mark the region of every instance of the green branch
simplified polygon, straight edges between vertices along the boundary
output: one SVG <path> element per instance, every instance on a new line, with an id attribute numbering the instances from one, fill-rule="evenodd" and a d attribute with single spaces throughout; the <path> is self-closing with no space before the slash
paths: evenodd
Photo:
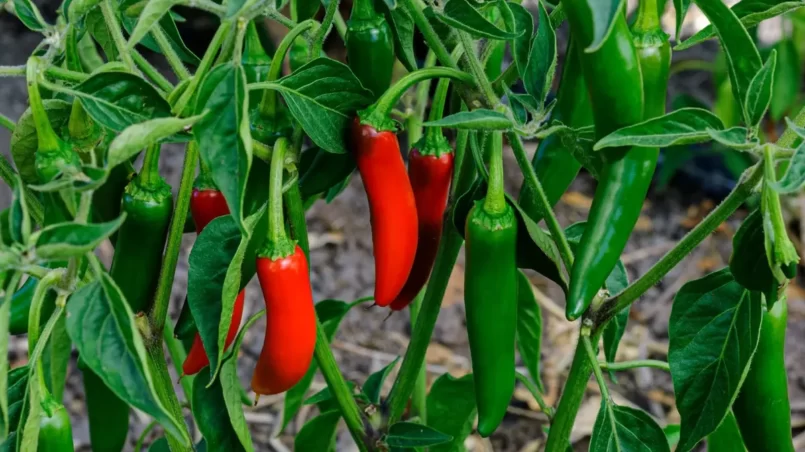
<path id="1" fill-rule="evenodd" d="M 611 362 L 599 361 L 599 365 L 603 370 L 614 371 L 621 371 L 639 368 L 653 368 L 671 372 L 670 369 L 669 363 L 664 361 L 647 359 L 645 360 L 639 360 L 620 362 Z"/>

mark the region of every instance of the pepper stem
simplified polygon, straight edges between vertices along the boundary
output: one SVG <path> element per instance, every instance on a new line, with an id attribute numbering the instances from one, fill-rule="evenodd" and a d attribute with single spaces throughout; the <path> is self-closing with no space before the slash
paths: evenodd
<path id="1" fill-rule="evenodd" d="M 434 94 L 428 118 L 429 123 L 430 122 L 438 121 L 443 117 L 444 109 L 449 88 L 450 80 L 447 78 L 440 79 Z M 426 132 L 426 138 L 442 136 L 442 128 L 437 126 L 429 127 Z"/>
<path id="2" fill-rule="evenodd" d="M 661 29 L 657 0 L 639 0 L 638 11 L 633 27 L 633 31 L 646 32 L 653 31 Z"/>
<path id="3" fill-rule="evenodd" d="M 353 7 L 350 16 L 349 20 L 370 20 L 376 17 L 377 13 L 374 7 L 372 0 L 354 0 Z"/>
<path id="4" fill-rule="evenodd" d="M 274 260 L 289 256 L 294 253 L 295 243 L 288 238 L 286 233 L 283 212 L 283 175 L 286 151 L 289 145 L 288 139 L 284 137 L 279 137 L 273 146 L 270 169 L 268 216 L 268 239 L 266 245 L 259 254 Z"/>
<path id="5" fill-rule="evenodd" d="M 44 107 L 39 89 L 38 82 L 40 75 L 40 65 L 42 61 L 39 57 L 33 56 L 28 59 L 26 76 L 29 101 L 33 115 L 38 141 L 38 145 L 37 152 L 41 152 L 45 153 L 60 150 L 60 140 L 53 129 L 48 118 Z"/>
<path id="6" fill-rule="evenodd" d="M 286 53 L 293 43 L 295 38 L 314 26 L 316 22 L 310 18 L 300 23 L 290 30 L 280 43 L 271 62 L 266 82 L 272 82 L 278 79 L 281 72 L 282 66 Z M 277 114 L 277 104 L 278 100 L 276 90 L 265 90 L 260 105 L 260 112 L 263 117 L 268 118 L 275 118 Z"/>
<path id="7" fill-rule="evenodd" d="M 487 143 L 489 151 L 489 175 L 487 193 L 484 201 L 483 208 L 485 212 L 491 215 L 500 214 L 504 212 L 506 207 L 504 184 L 503 161 L 502 148 L 503 132 L 499 131 L 491 132 L 491 136 Z"/>
<path id="8" fill-rule="evenodd" d="M 146 188 L 155 188 L 159 185 L 161 185 L 162 179 L 159 173 L 159 160 L 161 147 L 159 143 L 148 146 L 146 150 L 141 171 L 139 176 L 139 180 L 142 186 Z"/>
<path id="9" fill-rule="evenodd" d="M 378 131 L 394 129 L 393 124 L 390 124 L 390 114 L 394 107 L 407 90 L 417 83 L 428 79 L 437 78 L 446 78 L 455 80 L 470 84 L 474 84 L 474 80 L 472 76 L 465 72 L 455 69 L 443 67 L 431 67 L 417 70 L 406 75 L 389 88 L 373 105 L 358 113 L 363 123 L 375 127 Z"/>

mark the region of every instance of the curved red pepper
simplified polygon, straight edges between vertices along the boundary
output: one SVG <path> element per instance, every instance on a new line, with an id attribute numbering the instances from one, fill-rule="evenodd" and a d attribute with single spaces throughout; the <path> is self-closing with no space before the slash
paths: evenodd
<path id="1" fill-rule="evenodd" d="M 211 221 L 218 217 L 230 214 L 225 198 L 220 191 L 213 189 L 200 189 L 193 188 L 190 206 L 196 229 L 199 234 Z M 194 375 L 209 364 L 209 359 L 204 349 L 200 335 L 196 333 L 192 346 L 183 364 L 182 368 L 185 375 Z M 232 318 L 225 342 L 225 347 L 229 346 L 235 338 L 241 323 L 245 296 L 245 289 L 238 294 L 233 307 Z"/>
<path id="2" fill-rule="evenodd" d="M 402 310 L 412 301 L 425 285 L 430 275 L 437 253 L 442 231 L 444 214 L 446 207 L 453 170 L 454 156 L 452 152 L 439 155 L 422 154 L 419 150 L 413 148 L 409 155 L 409 163 L 408 172 L 414 195 L 416 204 L 418 223 L 418 243 L 412 270 L 401 292 L 390 306 L 392 310 Z"/>
<path id="3" fill-rule="evenodd" d="M 413 266 L 418 241 L 417 208 L 413 191 L 402 158 L 396 135 L 388 131 L 379 131 L 374 127 L 360 123 L 360 119 L 356 118 L 352 125 L 352 140 L 357 166 L 364 184 L 370 207 L 375 263 L 375 303 L 380 306 L 388 306 L 396 299 L 406 282 Z"/>
<path id="4" fill-rule="evenodd" d="M 292 255 L 274 260 L 267 257 L 257 257 L 257 274 L 263 293 L 266 306 L 266 325 L 264 343 L 251 381 L 252 389 L 259 395 L 282 393 L 295 385 L 307 372 L 312 359 L 316 342 L 316 320 L 307 261 L 304 253 L 297 244 Z"/>

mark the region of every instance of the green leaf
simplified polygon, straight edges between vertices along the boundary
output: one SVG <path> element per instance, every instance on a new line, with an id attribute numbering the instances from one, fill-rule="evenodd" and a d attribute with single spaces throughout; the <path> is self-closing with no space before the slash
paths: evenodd
<path id="1" fill-rule="evenodd" d="M 302 152 L 298 166 L 299 172 L 299 187 L 303 200 L 309 199 L 318 194 L 325 192 L 339 184 L 355 170 L 356 163 L 351 153 L 335 154 L 316 147 Z"/>
<path id="2" fill-rule="evenodd" d="M 247 450 L 254 450 L 250 431 L 243 412 L 243 404 L 242 397 L 243 391 L 238 374 L 237 359 L 246 331 L 261 317 L 265 314 L 265 309 L 249 317 L 243 326 L 232 346 L 231 351 L 222 364 L 218 381 L 221 386 L 227 414 L 231 425 L 242 446 Z"/>
<path id="3" fill-rule="evenodd" d="M 242 66 L 227 63 L 216 67 L 205 77 L 197 97 L 196 113 L 204 116 L 193 125 L 193 133 L 199 145 L 200 156 L 209 169 L 215 185 L 223 193 L 232 216 L 241 229 L 244 215 L 244 195 L 252 162 L 252 140 L 249 126 L 248 107 L 248 99 L 245 75 Z"/>
<path id="4" fill-rule="evenodd" d="M 729 268 L 735 280 L 746 289 L 761 292 L 767 294 L 777 290 L 778 283 L 765 256 L 765 239 L 763 227 L 763 216 L 759 209 L 756 209 L 744 220 L 733 238 L 733 250 L 729 263 Z"/>
<path id="5" fill-rule="evenodd" d="M 468 33 L 476 38 L 483 38 L 503 40 L 510 40 L 522 34 L 522 30 L 518 33 L 510 33 L 501 29 L 487 19 L 476 7 L 473 0 L 448 0 L 441 13 L 436 12 L 436 17 L 446 24 Z"/>
<path id="6" fill-rule="evenodd" d="M 757 138 L 748 139 L 749 135 L 749 131 L 744 127 L 736 126 L 724 130 L 720 130 L 707 129 L 707 132 L 711 139 L 729 148 L 743 151 L 753 149 L 758 146 L 759 142 Z"/>
<path id="7" fill-rule="evenodd" d="M 30 217 L 25 193 L 21 179 L 17 175 L 13 190 L 13 199 L 8 219 L 10 236 L 13 241 L 22 244 L 28 244 L 32 229 L 32 222 Z"/>
<path id="8" fill-rule="evenodd" d="M 85 18 L 85 26 L 94 40 L 101 46 L 108 61 L 113 61 L 117 59 L 119 55 L 113 39 L 104 19 L 102 12 L 99 7 L 89 11 Z"/>
<path id="9" fill-rule="evenodd" d="M 163 436 L 154 441 L 148 448 L 148 452 L 170 452 L 170 449 L 167 438 Z"/>
<path id="10" fill-rule="evenodd" d="M 761 296 L 759 292 L 749 292 L 735 281 L 727 267 L 703 278 L 684 284 L 675 297 L 669 324 L 669 361 L 677 404 L 681 417 L 681 427 L 679 451 L 688 451 L 718 427 L 736 397 L 748 370 L 759 339 L 761 314 Z"/>
<path id="11" fill-rule="evenodd" d="M 557 60 L 556 41 L 556 34 L 550 23 L 547 12 L 543 4 L 539 2 L 539 26 L 533 39 L 530 50 L 530 54 L 525 72 L 521 74 L 525 89 L 538 103 L 541 108 L 551 90 L 555 73 Z"/>
<path id="12" fill-rule="evenodd" d="M 471 373 L 460 378 L 456 378 L 446 372 L 434 381 L 427 397 L 428 426 L 454 438 L 448 443 L 429 447 L 430 452 L 455 452 L 463 450 L 463 442 L 472 431 L 472 425 L 476 411 L 473 379 Z"/>
<path id="13" fill-rule="evenodd" d="M 396 359 L 380 370 L 371 374 L 367 379 L 362 388 L 363 392 L 368 398 L 371 403 L 376 404 L 380 404 L 381 392 L 384 382 L 399 360 L 399 356 Z"/>
<path id="14" fill-rule="evenodd" d="M 5 397 L 6 399 L 8 425 L 8 433 L 12 433 L 17 431 L 22 413 L 23 405 L 28 383 L 29 373 L 29 365 L 25 365 L 9 370 L 7 374 L 7 390 L 0 392 L 0 396 Z M 0 450 L 5 450 L 1 445 Z"/>
<path id="15" fill-rule="evenodd" d="M 200 65 L 200 59 L 187 47 L 178 31 L 175 18 L 179 15 L 171 12 L 162 16 L 158 23 L 158 27 L 162 29 L 170 46 L 184 63 L 195 66 Z M 162 50 L 151 32 L 144 37 L 139 43 L 150 50 L 162 54 Z M 123 13 L 121 20 L 124 27 L 129 34 L 133 31 L 137 24 L 137 16 L 133 17 Z M 132 6 L 137 4 L 140 0 L 124 0 L 120 5 L 119 9 L 124 10 Z"/>
<path id="16" fill-rule="evenodd" d="M 593 26 L 593 34 L 591 43 L 584 51 L 588 53 L 595 52 L 601 47 L 612 31 L 617 16 L 622 13 L 621 9 L 625 3 L 623 0 L 607 0 L 588 3 L 591 9 L 590 13 Z"/>
<path id="17" fill-rule="evenodd" d="M 692 0 L 673 0 L 674 7 L 676 14 L 676 32 L 675 36 L 679 37 L 683 35 L 681 32 L 683 23 Z M 675 50 L 679 50 L 676 47 Z"/>
<path id="18" fill-rule="evenodd" d="M 180 0 L 148 0 L 145 7 L 141 13 L 134 29 L 131 31 L 128 43 L 128 47 L 131 49 L 145 37 L 150 31 L 171 8 L 179 4 Z"/>
<path id="19" fill-rule="evenodd" d="M 178 133 L 188 131 L 190 127 L 203 117 L 199 115 L 186 118 L 158 118 L 129 126 L 113 140 L 109 146 L 107 162 L 111 168 L 130 159 L 146 147 L 166 139 Z"/>
<path id="20" fill-rule="evenodd" d="M 18 18 L 26 27 L 33 31 L 43 32 L 49 28 L 49 26 L 42 16 L 38 8 L 29 0 L 13 0 L 14 10 Z"/>
<path id="21" fill-rule="evenodd" d="M 98 6 L 102 0 L 71 0 L 67 12 L 70 23 L 77 23 L 91 10 Z"/>
<path id="22" fill-rule="evenodd" d="M 787 12 L 802 7 L 802 1 L 760 0 L 741 0 L 734 5 L 731 11 L 740 19 L 740 23 L 748 30 L 765 20 L 783 14 Z M 709 25 L 704 28 L 692 36 L 675 47 L 674 50 L 679 51 L 684 50 L 712 38 L 716 36 L 716 31 L 713 25 Z M 682 0 L 688 4 L 691 0 Z M 681 36 L 678 32 L 676 36 Z M 677 25 L 680 26 L 680 20 Z"/>
<path id="23" fill-rule="evenodd" d="M 210 367 L 204 367 L 194 379 L 192 396 L 193 400 L 191 406 L 196 425 L 206 441 L 207 446 L 212 450 L 242 451 L 246 450 L 236 434 L 228 415 L 222 414 L 227 412 L 227 405 L 223 395 L 222 382 L 219 378 L 207 388 L 207 382 L 211 380 Z"/>
<path id="24" fill-rule="evenodd" d="M 727 61 L 729 74 L 734 95 L 743 104 L 747 98 L 747 93 L 752 80 L 761 68 L 762 62 L 758 51 L 751 37 L 733 11 L 721 0 L 697 0 L 696 3 L 715 28 L 721 42 Z"/>
<path id="25" fill-rule="evenodd" d="M 387 2 L 378 2 L 382 5 L 382 10 L 391 29 L 394 37 L 394 48 L 396 56 L 409 72 L 415 71 L 418 67 L 414 49 L 415 25 L 411 16 L 405 8 L 396 8 L 390 9 Z M 320 3 L 315 2 L 316 6 Z"/>
<path id="26" fill-rule="evenodd" d="M 104 381 L 107 386 L 119 397 L 134 407 L 150 415 L 172 435 L 189 446 L 190 440 L 187 436 L 186 429 L 180 426 L 183 420 L 173 418 L 162 404 L 156 392 L 148 367 L 144 343 L 134 323 L 134 314 L 128 306 L 120 290 L 108 274 L 103 273 L 100 280 L 91 283 L 82 287 L 72 294 L 67 304 L 67 331 L 86 365 Z"/>
<path id="27" fill-rule="evenodd" d="M 408 448 L 432 446 L 446 443 L 452 441 L 453 437 L 440 432 L 427 426 L 411 422 L 397 422 L 389 427 L 389 431 L 385 438 L 385 443 L 390 447 Z"/>
<path id="28" fill-rule="evenodd" d="M 664 433 L 668 442 L 669 446 L 673 449 L 676 447 L 679 441 L 680 433 L 680 424 L 670 424 L 663 428 Z"/>
<path id="29" fill-rule="evenodd" d="M 304 400 L 303 405 L 309 405 L 320 404 L 332 400 L 334 396 L 329 387 L 326 387 L 321 390 L 308 398 Z M 346 381 L 347 385 L 351 393 L 354 391 L 355 385 L 352 381 Z"/>
<path id="30" fill-rule="evenodd" d="M 372 103 L 371 92 L 364 88 L 346 65 L 328 58 L 318 58 L 306 64 L 290 75 L 282 78 L 276 83 L 250 85 L 250 89 L 277 89 L 283 97 L 296 120 L 298 120 L 306 133 L 314 143 L 324 150 L 335 153 L 348 153 L 344 133 L 357 110 L 365 107 Z"/>
<path id="31" fill-rule="evenodd" d="M 518 352 L 531 377 L 536 383 L 540 390 L 543 390 L 540 372 L 542 321 L 541 309 L 535 297 L 532 285 L 525 274 L 518 270 L 518 304 L 516 333 Z"/>
<path id="32" fill-rule="evenodd" d="M 802 80 L 803 76 L 802 65 L 794 40 L 789 38 L 778 41 L 774 48 L 777 52 L 777 57 L 778 63 L 775 72 L 772 95 L 769 111 L 771 119 L 776 122 L 783 118 L 796 104 L 799 94 L 802 89 Z"/>
<path id="33" fill-rule="evenodd" d="M 301 451 L 318 451 L 325 452 L 330 451 L 335 439 L 338 423 L 341 417 L 340 410 L 333 410 L 321 414 L 310 420 L 302 427 L 294 439 L 294 450 Z"/>
<path id="34" fill-rule="evenodd" d="M 725 129 L 720 119 L 712 113 L 706 110 L 697 108 L 683 108 L 643 122 L 617 130 L 599 140 L 594 146 L 594 150 L 600 150 L 606 148 L 624 146 L 663 147 L 674 145 L 691 144 L 710 141 L 709 128 L 718 131 Z"/>
<path id="35" fill-rule="evenodd" d="M 211 368 L 215 370 L 211 378 L 216 378 L 225 349 L 226 339 L 232 319 L 235 301 L 243 286 L 248 283 L 254 273 L 252 265 L 256 265 L 255 260 L 257 246 L 262 243 L 265 236 L 261 234 L 256 236 L 252 233 L 257 230 L 261 233 L 267 229 L 267 208 L 263 207 L 247 218 L 244 223 L 243 235 L 237 248 L 228 265 L 221 292 L 221 310 L 218 325 L 217 347 L 218 355 L 217 364 L 213 366 L 211 359 Z M 248 269 L 244 271 L 244 261 L 249 255 Z"/>
<path id="36" fill-rule="evenodd" d="M 77 96 L 87 113 L 99 124 L 120 133 L 128 126 L 159 117 L 172 117 L 168 102 L 162 98 L 153 86 L 137 75 L 121 72 L 101 72 L 91 76 L 73 89 L 65 90 L 68 94 Z"/>
<path id="37" fill-rule="evenodd" d="M 110 222 L 91 224 L 82 224 L 69 222 L 50 225 L 39 231 L 36 243 L 36 253 L 38 257 L 47 260 L 64 260 L 75 257 L 79 257 L 93 250 L 104 240 L 110 236 L 124 223 L 126 215 L 125 211 L 121 216 Z"/>
<path id="38" fill-rule="evenodd" d="M 532 37 L 535 25 L 534 18 L 528 10 L 520 4 L 514 3 L 508 5 L 511 10 L 515 21 L 515 28 L 524 32 L 519 36 L 512 40 L 512 56 L 521 79 L 525 79 L 526 71 L 528 67 L 529 58 L 531 54 Z"/>
<path id="39" fill-rule="evenodd" d="M 425 127 L 440 127 L 461 129 L 496 130 L 509 130 L 514 126 L 510 119 L 504 114 L 500 112 L 481 108 L 470 111 L 464 111 L 452 114 L 436 121 L 429 121 L 424 124 Z"/>
<path id="40" fill-rule="evenodd" d="M 784 194 L 794 193 L 800 190 L 805 183 L 805 141 L 796 148 L 789 164 L 789 166 L 782 178 L 781 178 L 770 186 L 779 193 Z"/>
<path id="41" fill-rule="evenodd" d="M 38 139 L 34 119 L 30 106 L 21 115 L 11 136 L 10 145 L 10 151 L 16 167 L 25 184 L 39 184 L 40 180 L 37 174 L 35 164 L 35 154 L 38 147 Z M 72 107 L 70 103 L 55 99 L 47 99 L 42 102 L 50 124 L 58 132 L 67 128 Z"/>
<path id="42" fill-rule="evenodd" d="M 765 63 L 755 75 L 749 85 L 744 103 L 744 118 L 747 125 L 753 129 L 757 127 L 768 109 L 771 101 L 772 93 L 772 82 L 774 78 L 776 62 L 776 51 L 772 50 Z"/>
<path id="43" fill-rule="evenodd" d="M 670 451 L 666 437 L 661 427 L 646 413 L 639 409 L 615 405 L 607 406 L 610 401 L 602 400 L 600 409 L 594 425 L 589 448 L 590 452 L 607 452 L 612 450 L 625 451 L 650 451 L 655 452 Z"/>
<path id="44" fill-rule="evenodd" d="M 307 392 L 314 378 L 318 368 L 316 360 L 312 360 L 309 369 L 300 381 L 285 393 L 285 398 L 281 431 L 283 431 L 298 412 L 302 406 Z M 339 300 L 324 300 L 316 303 L 315 307 L 317 316 L 328 339 L 332 340 L 338 328 L 339 324 L 351 307 L 351 305 Z"/>
<path id="45" fill-rule="evenodd" d="M 57 192 L 65 189 L 69 189 L 78 193 L 97 189 L 107 181 L 108 175 L 105 169 L 87 165 L 81 165 L 81 171 L 66 173 L 59 173 L 56 178 L 49 182 L 44 184 L 34 184 L 27 186 L 35 191 L 47 193 L 50 192 Z"/>
<path id="46" fill-rule="evenodd" d="M 219 358 L 223 352 L 219 345 L 221 319 L 227 314 L 230 318 L 235 296 L 225 301 L 224 287 L 231 263 L 237 255 L 249 254 L 241 258 L 241 277 L 237 289 L 242 289 L 255 273 L 256 244 L 252 244 L 247 236 L 241 236 L 241 230 L 231 216 L 223 216 L 215 219 L 206 226 L 195 242 L 189 257 L 188 286 L 187 299 L 212 369 L 214 379 L 220 364 Z M 267 226 L 267 217 L 260 213 L 248 218 L 246 223 L 250 225 L 255 222 L 253 234 L 263 239 Z M 223 330 L 223 335 L 227 333 L 229 322 Z M 229 313 L 223 312 L 228 305 Z"/>
<path id="47" fill-rule="evenodd" d="M 707 437 L 707 452 L 745 452 L 746 450 L 737 421 L 732 411 L 730 411 L 716 430 Z"/>

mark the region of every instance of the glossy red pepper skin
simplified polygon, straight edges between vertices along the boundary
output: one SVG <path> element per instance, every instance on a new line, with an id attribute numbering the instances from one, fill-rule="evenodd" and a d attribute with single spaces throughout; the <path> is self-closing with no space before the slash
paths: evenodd
<path id="1" fill-rule="evenodd" d="M 443 226 L 444 213 L 446 208 L 453 171 L 454 156 L 452 152 L 436 155 L 421 154 L 418 149 L 412 149 L 409 155 L 409 163 L 408 172 L 415 199 L 418 223 L 418 241 L 413 266 L 405 285 L 400 293 L 390 306 L 392 310 L 402 310 L 413 300 L 425 285 L 430 275 L 437 253 Z"/>
<path id="2" fill-rule="evenodd" d="M 273 260 L 267 257 L 257 257 L 257 275 L 263 292 L 266 308 L 266 327 L 263 347 L 253 375 L 251 385 L 255 393 L 262 395 L 282 393 L 295 385 L 307 372 L 312 359 L 316 342 L 316 320 L 307 260 L 301 248 L 297 244 L 292 255 Z"/>
<path id="3" fill-rule="evenodd" d="M 218 217 L 230 214 L 225 198 L 220 191 L 213 189 L 201 189 L 193 188 L 190 206 L 198 235 L 213 220 Z M 209 359 L 204 349 L 200 335 L 196 333 L 190 350 L 183 364 L 182 368 L 185 375 L 194 375 L 209 364 Z M 241 322 L 245 296 L 245 289 L 238 294 L 233 307 L 232 318 L 225 342 L 225 348 L 231 344 L 236 336 Z"/>
<path id="4" fill-rule="evenodd" d="M 413 190 L 406 171 L 396 135 L 389 131 L 379 131 L 371 126 L 363 124 L 356 118 L 351 127 L 353 151 L 369 201 L 375 262 L 375 303 L 381 307 L 388 306 L 397 298 L 406 282 L 413 266 L 418 240 L 418 231 L 417 208 Z"/>

